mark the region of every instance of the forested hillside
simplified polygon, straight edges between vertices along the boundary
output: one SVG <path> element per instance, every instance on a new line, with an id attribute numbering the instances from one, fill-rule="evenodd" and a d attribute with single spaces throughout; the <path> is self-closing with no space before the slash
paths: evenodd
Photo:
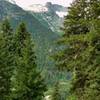
<path id="1" fill-rule="evenodd" d="M 56 62 L 56 66 L 60 69 L 68 69 L 66 70 L 72 73 L 72 79 L 71 83 L 70 94 L 68 100 L 99 100 L 100 98 L 100 0 L 75 0 L 71 5 L 71 7 L 69 7 L 68 14 L 65 18 L 64 25 L 62 29 L 65 33 L 62 38 L 57 42 L 59 43 L 61 47 L 63 45 L 65 48 L 57 53 L 55 54 L 54 58 Z"/>
<path id="2" fill-rule="evenodd" d="M 41 75 L 41 73 L 37 70 L 36 59 L 35 61 L 36 57 L 34 51 L 34 43 L 31 35 L 27 30 L 24 23 L 22 23 L 18 26 L 16 34 L 11 27 L 9 22 L 7 21 L 9 20 L 5 20 L 1 25 L 0 34 L 0 99 L 3 100 L 29 100 L 27 99 L 34 100 L 40 100 L 44 97 L 44 93 L 47 89 L 46 90 L 46 85 L 44 80 Z"/>
<path id="3" fill-rule="evenodd" d="M 46 76 L 46 80 L 47 82 L 54 77 L 54 81 L 56 77 L 56 76 L 52 74 L 54 72 L 52 72 L 54 67 L 54 63 L 53 61 L 49 59 L 49 57 L 53 51 L 54 49 L 55 51 L 56 45 L 55 47 L 54 41 L 59 37 L 58 34 L 52 31 L 49 26 L 43 24 L 48 23 L 45 20 L 41 21 L 39 20 L 41 19 L 33 15 L 29 12 L 24 10 L 17 5 L 16 4 L 12 4 L 8 2 L 6 1 L 8 0 L 0 0 L 0 21 L 1 21 L 7 18 L 11 24 L 15 31 L 16 29 L 16 28 L 20 22 L 24 22 L 26 25 L 28 30 L 32 35 L 33 39 L 34 37 L 35 47 L 35 52 L 37 56 L 36 62 L 37 62 L 38 67 L 42 72 L 43 70 L 43 75 L 44 73 L 48 74 Z M 41 18 L 42 20 L 42 16 L 40 16 Z"/>
<path id="4" fill-rule="evenodd" d="M 74 0 L 68 8 L 49 2 L 44 6 L 38 5 L 32 5 L 32 10 L 26 10 L 20 7 L 16 4 L 15 0 L 0 0 L 0 100 L 100 100 L 100 0 Z M 57 11 L 66 11 L 67 15 L 63 18 L 60 18 L 57 13 Z M 36 12 L 32 11 L 33 9 L 41 11 L 43 12 Z"/>
<path id="5" fill-rule="evenodd" d="M 65 72 L 60 72 L 57 70 L 56 69 L 54 63 L 55 63 L 53 59 L 51 57 L 53 52 L 57 50 L 57 45 L 56 47 L 55 41 L 60 37 L 57 32 L 58 30 L 54 28 L 56 30 L 52 30 L 51 26 L 54 27 L 52 26 L 57 25 L 55 26 L 56 28 L 58 24 L 59 26 L 61 25 L 56 23 L 62 23 L 62 20 L 61 22 L 57 21 L 62 19 L 63 18 L 59 19 L 59 16 L 55 13 L 57 12 L 51 13 L 54 11 L 52 11 L 53 9 L 48 12 L 44 13 L 43 15 L 40 13 L 30 13 L 30 11 L 26 11 L 17 5 L 16 5 L 15 1 L 13 4 L 6 1 L 9 1 L 7 0 L 0 0 L 0 22 L 1 22 L 6 19 L 8 19 L 15 33 L 16 29 L 16 26 L 17 28 L 19 23 L 20 25 L 20 22 L 24 22 L 26 25 L 27 29 L 30 33 L 34 40 L 34 45 L 35 43 L 34 50 L 37 58 L 36 61 L 37 67 L 41 72 L 41 73 L 45 79 L 44 79 L 47 84 L 50 88 L 51 91 L 56 81 L 60 80 L 62 82 L 67 81 L 65 80 L 69 79 L 69 75 L 68 78 L 65 70 Z M 55 5 L 56 7 L 55 11 L 56 10 L 59 8 L 59 11 L 62 7 L 63 6 Z M 44 21 L 44 18 L 47 18 L 49 15 L 50 19 L 47 23 L 47 20 L 45 19 Z M 50 23 L 49 22 L 53 23 L 55 24 L 53 25 L 46 25 Z"/>

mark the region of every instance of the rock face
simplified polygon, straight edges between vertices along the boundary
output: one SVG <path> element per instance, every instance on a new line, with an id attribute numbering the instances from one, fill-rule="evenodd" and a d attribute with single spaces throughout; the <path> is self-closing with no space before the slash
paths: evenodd
<path id="1" fill-rule="evenodd" d="M 47 33 L 52 33 L 52 30 L 49 28 L 47 28 L 44 26 L 42 24 L 39 20 L 27 11 L 24 10 L 18 6 L 14 4 L 12 4 L 8 2 L 5 0 L 0 0 L 0 20 L 5 19 L 3 18 L 8 18 L 11 22 L 13 25 L 14 28 L 19 22 L 24 21 L 27 25 L 28 28 L 30 32 L 35 33 L 33 35 L 36 33 L 40 33 L 41 32 L 45 33 L 49 32 Z"/>
<path id="2" fill-rule="evenodd" d="M 46 5 L 47 8 L 55 12 L 58 11 L 66 12 L 67 8 L 57 4 L 52 4 L 51 2 L 47 2 Z"/>
<path id="3" fill-rule="evenodd" d="M 40 22 L 44 24 L 45 27 L 49 27 L 52 31 L 57 33 L 61 33 L 60 26 L 61 28 L 64 19 L 64 15 L 68 14 L 66 12 L 67 8 L 60 5 L 54 4 L 50 3 L 52 2 L 47 2 L 45 6 L 38 4 L 40 5 L 33 4 L 35 5 L 32 5 L 27 9 L 26 10 L 30 11 L 33 16 L 37 18 Z M 37 10 L 38 8 L 38 12 Z M 46 23 L 43 23 L 44 22 Z"/>
<path id="4" fill-rule="evenodd" d="M 37 13 L 43 12 L 47 12 L 48 10 L 49 9 L 45 6 L 38 4 L 33 4 L 35 5 L 31 5 L 27 8 L 23 8 L 26 10 L 31 11 Z"/>
<path id="5" fill-rule="evenodd" d="M 42 25 L 56 33 L 61 34 L 61 32 L 60 28 L 62 25 L 64 19 L 64 15 L 68 14 L 66 13 L 67 9 L 67 8 L 57 4 L 52 4 L 51 2 L 47 2 L 44 6 L 40 4 L 33 4 L 26 8 L 21 8 L 28 12 L 32 15 L 34 16 L 32 17 L 35 17 Z M 5 0 L 8 1 L 14 4 L 15 6 L 16 4 L 17 3 L 13 0 Z M 4 0 L 0 0 L 2 1 Z"/>

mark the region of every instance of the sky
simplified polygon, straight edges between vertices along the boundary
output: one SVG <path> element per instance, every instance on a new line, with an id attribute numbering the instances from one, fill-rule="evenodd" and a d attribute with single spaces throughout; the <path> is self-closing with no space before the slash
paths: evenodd
<path id="1" fill-rule="evenodd" d="M 71 0 L 15 0 L 18 5 L 25 8 L 29 6 L 29 5 L 36 4 L 43 4 L 43 5 L 47 2 L 51 2 L 55 4 L 59 4 L 65 6 L 69 6 L 69 4 L 73 1 Z"/>

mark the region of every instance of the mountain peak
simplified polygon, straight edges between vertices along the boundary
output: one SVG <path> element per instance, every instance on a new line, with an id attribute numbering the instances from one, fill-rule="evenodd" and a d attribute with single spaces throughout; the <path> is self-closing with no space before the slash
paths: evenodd
<path id="1" fill-rule="evenodd" d="M 27 8 L 24 9 L 27 10 L 34 12 L 39 12 L 37 13 L 42 12 L 47 12 L 48 10 L 48 8 L 40 4 L 35 4 L 31 5 Z"/>
<path id="2" fill-rule="evenodd" d="M 66 16 L 67 8 L 62 6 L 63 5 L 54 4 L 50 2 L 48 2 L 44 5 L 38 4 L 33 4 L 31 5 L 26 8 L 23 8 L 26 10 L 38 13 L 45 12 L 51 12 L 53 14 L 54 13 L 55 14 L 56 13 L 59 17 L 63 17 L 65 14 Z"/>
<path id="3" fill-rule="evenodd" d="M 49 7 L 53 5 L 51 2 L 47 2 L 45 6 Z"/>

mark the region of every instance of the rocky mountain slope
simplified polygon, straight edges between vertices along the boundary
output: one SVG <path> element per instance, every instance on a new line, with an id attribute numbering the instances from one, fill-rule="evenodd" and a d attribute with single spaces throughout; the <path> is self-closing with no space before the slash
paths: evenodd
<path id="1" fill-rule="evenodd" d="M 31 12 L 32 15 L 36 18 L 43 24 L 44 24 L 45 27 L 49 27 L 52 31 L 57 33 L 61 33 L 60 28 L 62 25 L 64 19 L 64 15 L 66 15 L 66 12 L 67 8 L 60 5 L 54 4 L 50 3 L 52 2 L 47 2 L 45 6 L 39 4 L 35 4 L 28 7 L 30 8 L 26 9 L 27 10 L 30 12 Z"/>
<path id="2" fill-rule="evenodd" d="M 68 14 L 66 13 L 67 9 L 67 8 L 57 4 L 52 4 L 51 2 L 47 2 L 45 5 L 37 4 L 33 4 L 27 7 L 23 8 L 24 10 L 29 12 L 37 19 L 41 22 L 41 25 L 42 23 L 45 27 L 49 28 L 48 27 L 54 32 L 62 34 L 61 33 L 60 28 L 62 25 L 64 19 L 64 15 Z M 15 4 L 17 3 L 13 0 L 6 0 L 13 4 Z"/>

